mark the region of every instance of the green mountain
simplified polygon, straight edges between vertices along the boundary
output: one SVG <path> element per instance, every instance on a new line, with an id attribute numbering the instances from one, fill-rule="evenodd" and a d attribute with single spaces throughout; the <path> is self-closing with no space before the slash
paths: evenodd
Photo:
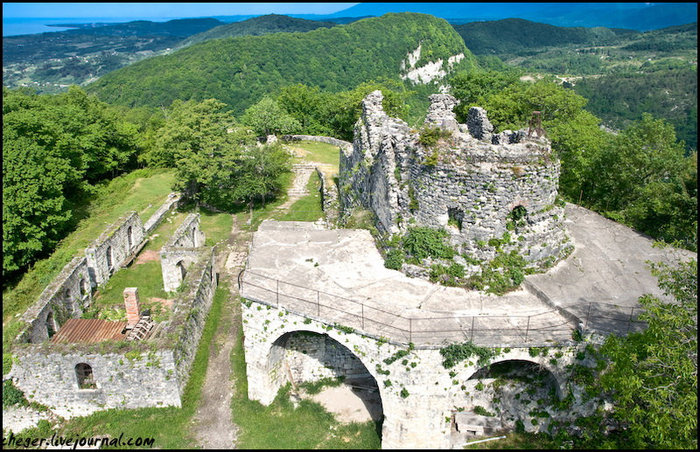
<path id="1" fill-rule="evenodd" d="M 566 44 L 608 45 L 618 43 L 622 38 L 632 34 L 640 34 L 634 30 L 612 29 L 601 27 L 590 28 L 578 27 L 561 27 L 519 19 L 505 19 L 496 21 L 466 23 L 453 26 L 463 39 L 468 48 L 476 55 L 509 54 L 523 53 L 535 49 L 559 46 Z"/>
<path id="2" fill-rule="evenodd" d="M 198 34 L 191 36 L 183 41 L 178 47 L 186 47 L 193 44 L 213 39 L 218 39 L 250 35 L 251 36 L 257 36 L 271 33 L 284 32 L 306 32 L 322 27 L 329 28 L 337 25 L 337 23 L 308 20 L 295 18 L 283 15 L 270 14 L 256 17 L 242 21 L 218 26 Z"/>
<path id="3" fill-rule="evenodd" d="M 466 47 L 462 39 L 444 19 L 418 13 L 400 13 L 365 19 L 345 25 L 318 29 L 304 33 L 277 33 L 260 36 L 247 36 L 206 41 L 169 54 L 148 59 L 110 73 L 88 86 L 87 90 L 110 103 L 132 106 L 166 106 L 176 99 L 196 99 L 216 98 L 229 105 L 234 112 L 239 113 L 262 97 L 285 85 L 301 83 L 329 91 L 349 90 L 366 81 L 384 78 L 397 79 L 412 69 L 424 67 L 427 63 L 442 60 L 442 69 L 447 72 L 450 68 L 449 57 L 462 54 L 465 58 L 451 66 L 452 70 L 477 68 L 476 59 Z"/>

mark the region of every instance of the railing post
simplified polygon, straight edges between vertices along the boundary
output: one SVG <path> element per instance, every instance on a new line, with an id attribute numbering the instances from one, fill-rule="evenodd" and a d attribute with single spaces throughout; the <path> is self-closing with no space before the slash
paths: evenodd
<path id="1" fill-rule="evenodd" d="M 527 343 L 529 333 L 529 329 L 530 321 L 531 316 L 528 316 L 527 321 L 526 331 L 525 340 Z"/>
<path id="2" fill-rule="evenodd" d="M 475 318 L 473 315 L 471 318 L 470 341 L 471 342 L 473 342 L 474 326 Z"/>
<path id="3" fill-rule="evenodd" d="M 412 318 L 409 318 L 409 342 L 412 342 Z"/>
<path id="4" fill-rule="evenodd" d="M 276 304 L 279 309 L 279 281 L 280 280 L 276 279 Z"/>
<path id="5" fill-rule="evenodd" d="M 364 305 L 365 304 L 361 303 L 361 322 L 362 328 L 364 331 Z"/>
<path id="6" fill-rule="evenodd" d="M 317 315 L 320 319 L 320 293 L 317 289 Z"/>

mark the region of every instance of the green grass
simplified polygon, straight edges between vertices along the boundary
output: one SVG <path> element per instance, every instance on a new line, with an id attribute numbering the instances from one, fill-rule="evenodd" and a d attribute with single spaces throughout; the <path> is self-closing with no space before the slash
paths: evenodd
<path id="1" fill-rule="evenodd" d="M 140 264 L 132 264 L 129 268 L 122 269 L 115 273 L 106 284 L 95 293 L 94 298 L 93 306 L 98 309 L 116 306 L 123 307 L 123 290 L 127 287 L 137 287 L 142 309 L 150 307 L 149 298 L 153 297 L 162 298 L 173 298 L 164 291 L 163 286 L 161 263 L 158 261 L 150 261 Z"/>
<path id="2" fill-rule="evenodd" d="M 233 221 L 232 215 L 228 213 L 219 213 L 210 211 L 204 208 L 200 208 L 200 228 L 205 234 L 205 246 L 212 246 L 219 242 L 228 238 L 231 232 Z"/>
<path id="3" fill-rule="evenodd" d="M 201 340 L 192 366 L 189 380 L 183 392 L 181 408 L 170 407 L 166 408 L 114 409 L 98 412 L 86 417 L 80 417 L 69 420 L 56 433 L 65 437 L 94 437 L 108 435 L 116 438 L 123 432 L 125 437 L 155 437 L 155 448 L 174 448 L 187 449 L 192 448 L 193 440 L 190 435 L 191 419 L 194 415 L 199 401 L 208 363 L 209 349 L 220 319 L 223 309 L 230 309 L 229 289 L 222 283 L 216 290 L 213 302 L 204 327 Z M 36 428 L 25 432 L 22 436 L 51 437 L 51 434 Z"/>
<path id="4" fill-rule="evenodd" d="M 365 423 L 340 424 L 319 404 L 303 399 L 295 410 L 288 397 L 289 385 L 282 388 L 273 402 L 267 407 L 256 401 L 252 401 L 247 398 L 247 387 L 246 366 L 243 348 L 243 332 L 241 327 L 231 356 L 232 368 L 235 377 L 236 385 L 232 401 L 232 413 L 235 424 L 239 426 L 237 447 L 242 449 L 271 448 L 289 449 L 302 448 L 375 449 L 380 448 L 380 438 L 381 426 L 370 421 Z"/>
<path id="5" fill-rule="evenodd" d="M 340 151 L 339 147 L 325 143 L 303 140 L 298 142 L 294 142 L 290 145 L 303 149 L 309 153 L 302 158 L 295 158 L 295 163 L 299 163 L 304 161 L 309 162 L 318 162 L 333 165 L 337 169 L 339 166 L 339 155 Z"/>
<path id="6" fill-rule="evenodd" d="M 150 237 L 152 237 L 141 252 L 148 250 L 159 251 L 171 237 L 179 226 L 182 224 L 187 216 L 187 213 L 179 211 L 172 211 L 164 218 L 162 222 L 153 232 Z"/>
<path id="7" fill-rule="evenodd" d="M 309 180 L 306 187 L 310 194 L 301 198 L 291 205 L 287 213 L 276 216 L 276 219 L 283 221 L 315 221 L 323 217 L 323 212 L 321 204 L 320 183 L 320 179 L 317 172 L 314 171 L 310 176 Z"/>

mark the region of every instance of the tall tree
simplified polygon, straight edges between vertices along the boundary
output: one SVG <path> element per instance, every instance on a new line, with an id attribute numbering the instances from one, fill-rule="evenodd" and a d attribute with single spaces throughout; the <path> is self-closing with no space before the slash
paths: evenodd
<path id="1" fill-rule="evenodd" d="M 241 122 L 245 125 L 250 126 L 258 136 L 265 136 L 292 133 L 300 129 L 300 123 L 282 108 L 277 101 L 265 95 L 258 103 L 253 105 L 246 110 L 241 118 Z"/>

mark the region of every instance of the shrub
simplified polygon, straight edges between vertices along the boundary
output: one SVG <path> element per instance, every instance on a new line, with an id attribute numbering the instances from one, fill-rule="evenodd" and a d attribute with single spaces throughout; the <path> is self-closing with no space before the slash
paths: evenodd
<path id="1" fill-rule="evenodd" d="M 28 405 L 28 403 L 24 396 L 24 394 L 22 391 L 15 387 L 11 380 L 5 380 L 3 384 L 2 391 L 3 407 L 6 407 L 15 405 L 24 406 Z"/>
<path id="2" fill-rule="evenodd" d="M 446 259 L 450 259 L 455 255 L 455 251 L 443 241 L 448 235 L 447 231 L 423 227 L 414 227 L 409 229 L 402 241 L 403 249 L 411 256 L 419 260 L 429 257 Z"/>

